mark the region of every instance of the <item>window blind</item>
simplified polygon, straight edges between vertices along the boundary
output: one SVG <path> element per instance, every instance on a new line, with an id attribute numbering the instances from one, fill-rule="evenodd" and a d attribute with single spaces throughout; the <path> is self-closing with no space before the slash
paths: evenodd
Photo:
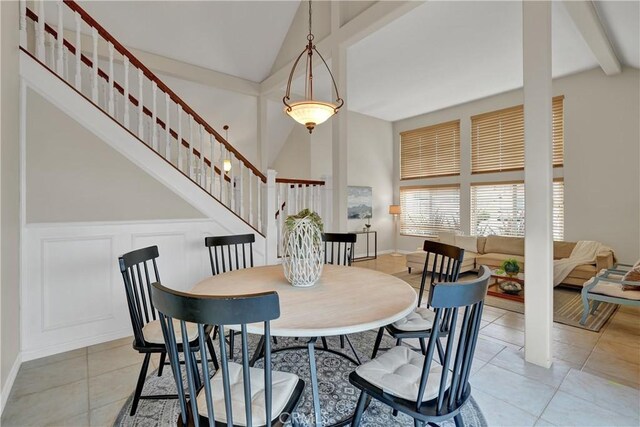
<path id="1" fill-rule="evenodd" d="M 496 235 L 524 237 L 525 227 L 525 206 L 524 182 L 471 184 L 471 233 L 475 235 Z M 553 182 L 553 240 L 562 240 L 564 236 L 564 183 L 561 179 Z"/>
<path id="2" fill-rule="evenodd" d="M 457 120 L 401 133 L 401 179 L 413 179 L 430 177 L 460 175 L 460 122 Z"/>
<path id="3" fill-rule="evenodd" d="M 460 231 L 460 189 L 459 185 L 442 186 L 400 187 L 401 217 L 400 234 L 435 237 L 440 231 Z"/>
<path id="4" fill-rule="evenodd" d="M 485 113 L 471 117 L 472 173 L 497 172 L 524 169 L 524 109 L 523 104 L 501 110 Z M 563 96 L 553 97 L 552 107 L 553 166 L 563 166 L 564 138 L 564 131 Z"/>

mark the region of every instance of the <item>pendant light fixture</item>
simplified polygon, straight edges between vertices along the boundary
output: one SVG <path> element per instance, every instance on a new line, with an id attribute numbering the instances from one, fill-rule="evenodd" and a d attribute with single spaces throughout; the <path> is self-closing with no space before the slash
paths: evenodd
<path id="1" fill-rule="evenodd" d="M 227 150 L 227 155 L 226 157 L 223 161 L 223 169 L 225 173 L 228 173 L 231 169 L 232 165 Z M 229 126 L 224 124 L 223 128 L 225 132 L 225 140 L 228 141 L 228 132 Z"/>
<path id="2" fill-rule="evenodd" d="M 312 33 L 312 9 L 311 0 L 309 0 L 309 32 L 307 38 L 307 45 L 297 58 L 290 73 L 286 91 L 283 101 L 285 107 L 284 111 L 295 120 L 299 123 L 305 125 L 311 134 L 316 125 L 323 123 L 336 113 L 343 106 L 344 102 L 342 98 L 340 98 L 336 82 L 326 62 L 313 43 L 314 37 Z M 336 95 L 336 99 L 335 103 L 325 102 L 314 100 L 313 83 L 313 56 L 314 52 L 318 55 L 327 69 L 331 78 Z M 290 99 L 291 85 L 297 65 L 306 52 L 305 95 L 305 100 L 289 103 Z"/>

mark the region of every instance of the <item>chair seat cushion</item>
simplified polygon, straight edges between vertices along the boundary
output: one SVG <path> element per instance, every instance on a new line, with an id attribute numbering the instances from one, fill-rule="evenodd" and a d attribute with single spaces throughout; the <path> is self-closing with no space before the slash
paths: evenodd
<path id="1" fill-rule="evenodd" d="M 276 419 L 284 409 L 292 395 L 299 380 L 298 375 L 279 371 L 272 371 L 272 421 Z M 246 426 L 245 404 L 244 399 L 243 369 L 241 364 L 229 362 L 229 375 L 233 421 L 234 425 Z M 250 368 L 251 398 L 251 411 L 253 425 L 266 425 L 264 369 Z M 222 370 L 218 370 L 210 380 L 214 409 L 215 420 L 225 424 L 227 420 L 225 405 Z M 203 416 L 207 417 L 207 403 L 205 390 L 203 386 L 197 397 L 198 413 Z"/>
<path id="2" fill-rule="evenodd" d="M 435 312 L 425 307 L 417 307 L 413 312 L 406 317 L 393 323 L 393 326 L 398 329 L 404 331 L 413 331 L 428 330 L 432 328 Z"/>
<path id="3" fill-rule="evenodd" d="M 623 290 L 621 284 L 617 283 L 609 282 L 605 281 L 601 281 L 594 286 L 589 292 L 617 298 L 632 300 L 640 300 L 640 286 L 637 287 L 637 290 Z"/>
<path id="4" fill-rule="evenodd" d="M 412 401 L 416 401 L 420 384 L 424 361 L 423 355 L 404 346 L 396 346 L 376 358 L 357 367 L 356 372 L 360 377 L 389 394 Z M 422 401 L 426 401 L 437 397 L 442 373 L 442 366 L 433 359 Z M 452 375 L 448 375 L 448 383 Z"/>
<path id="5" fill-rule="evenodd" d="M 145 341 L 154 344 L 165 344 L 164 338 L 160 322 L 159 320 L 154 320 L 145 325 L 142 330 Z M 189 341 L 191 341 L 198 337 L 198 328 L 197 324 L 186 322 L 186 325 Z M 180 321 L 174 318 L 173 323 L 177 343 L 182 344 L 182 337 Z"/>

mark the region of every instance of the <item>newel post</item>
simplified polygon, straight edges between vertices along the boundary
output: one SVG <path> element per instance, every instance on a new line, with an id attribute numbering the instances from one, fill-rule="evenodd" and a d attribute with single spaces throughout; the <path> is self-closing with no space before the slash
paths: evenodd
<path id="1" fill-rule="evenodd" d="M 269 265 L 277 264 L 277 258 L 278 230 L 276 222 L 275 214 L 277 210 L 276 206 L 277 202 L 276 171 L 268 168 L 267 173 L 267 180 L 265 188 L 265 196 L 263 206 L 264 211 L 262 217 L 266 219 L 266 228 L 265 232 L 266 240 L 266 264 Z"/>
<path id="2" fill-rule="evenodd" d="M 325 185 L 321 187 L 320 204 L 321 208 L 321 212 L 319 212 L 323 221 L 325 231 L 333 231 L 333 181 L 332 176 L 328 175 L 322 175 L 321 178 L 325 183 Z"/>

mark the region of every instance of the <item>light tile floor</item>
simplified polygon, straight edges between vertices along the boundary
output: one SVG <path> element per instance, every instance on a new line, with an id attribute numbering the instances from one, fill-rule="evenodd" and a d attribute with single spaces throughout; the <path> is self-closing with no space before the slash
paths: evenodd
<path id="1" fill-rule="evenodd" d="M 548 370 L 523 362 L 524 319 L 522 314 L 486 306 L 472 370 L 473 395 L 491 426 L 640 426 L 640 310 L 622 306 L 599 333 L 592 332 L 554 323 L 554 365 Z M 142 359 L 131 347 L 131 337 L 24 363 L 20 370 L 1 420 L 2 426 L 110 426 L 127 398 L 133 391 Z M 375 260 L 360 262 L 355 265 L 390 273 L 404 271 L 404 258 L 384 255 Z M 158 359 L 152 359 L 153 370 L 157 367 Z"/>

